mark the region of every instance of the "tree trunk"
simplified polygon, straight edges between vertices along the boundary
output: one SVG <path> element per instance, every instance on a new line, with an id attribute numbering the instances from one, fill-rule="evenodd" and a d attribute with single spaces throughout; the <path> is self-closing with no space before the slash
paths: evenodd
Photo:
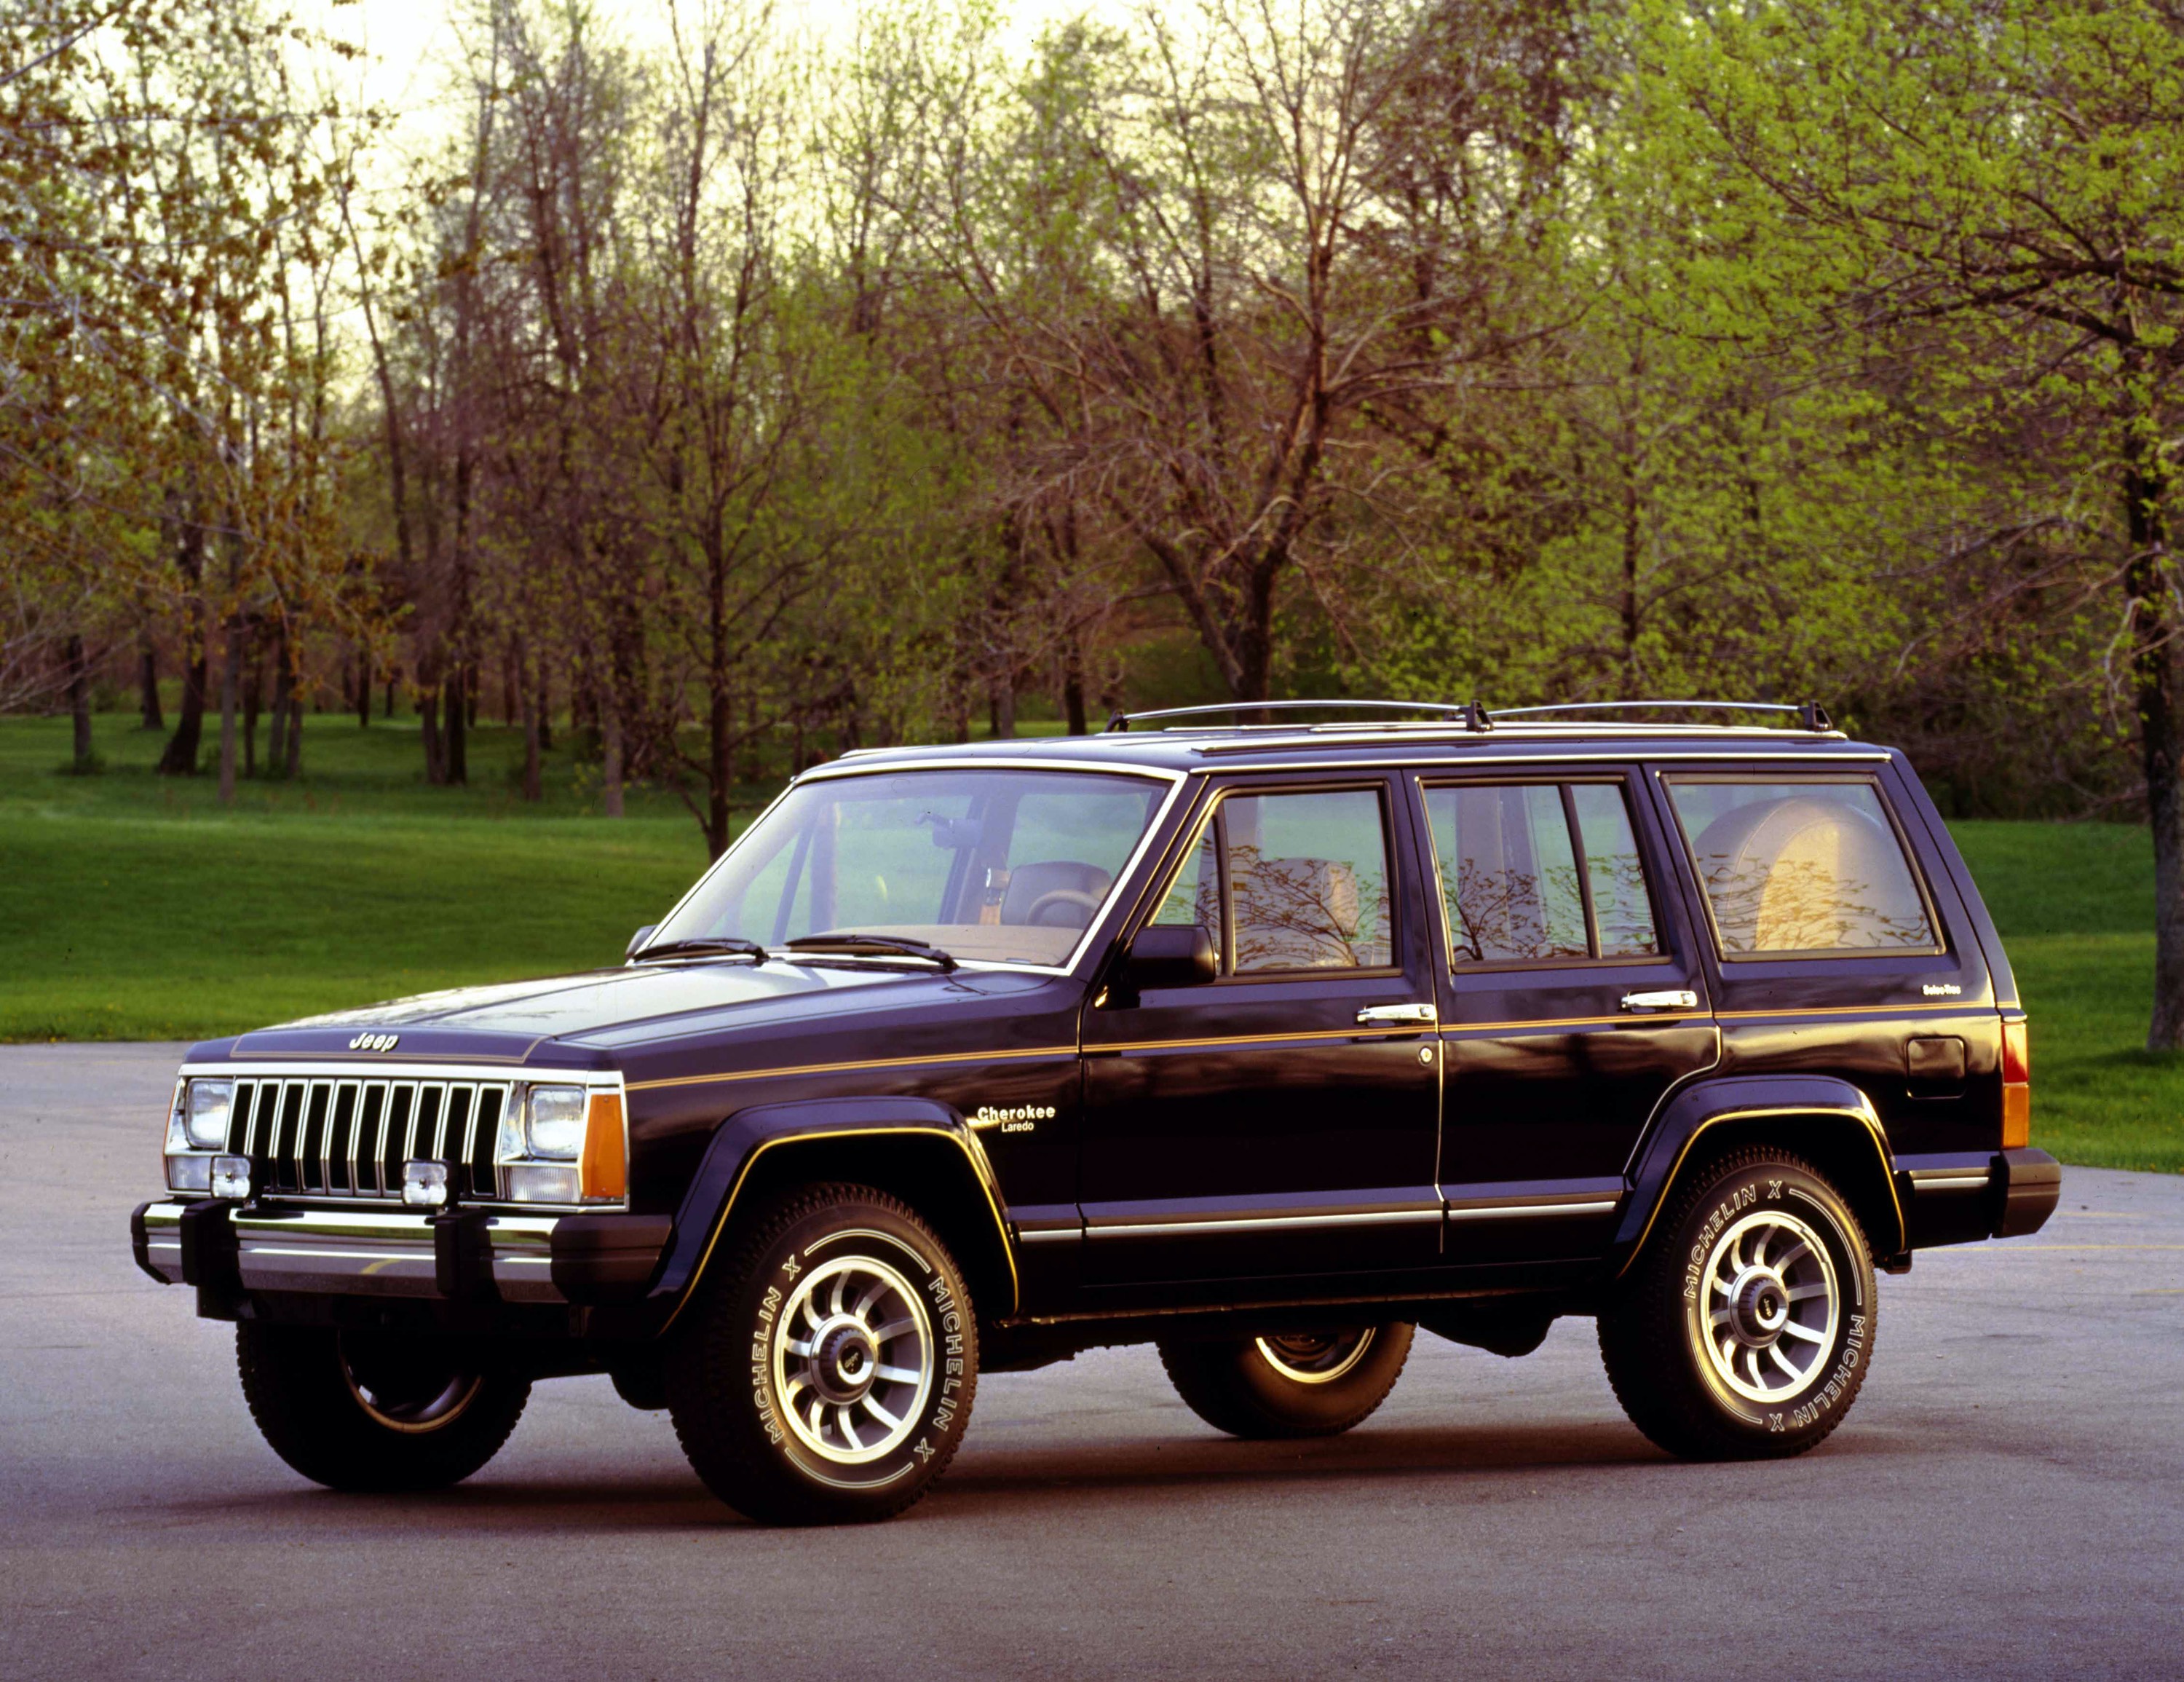
<path id="1" fill-rule="evenodd" d="M 1072 633 L 1064 646 L 1062 680 L 1062 704 L 1067 732 L 1074 737 L 1089 733 L 1085 699 L 1082 652 L 1076 636 Z"/>
<path id="2" fill-rule="evenodd" d="M 709 781 L 706 831 L 710 857 L 717 858 L 726 850 L 729 838 L 729 796 L 733 781 L 731 699 L 723 690 L 716 690 L 711 699 L 707 760 Z"/>
<path id="3" fill-rule="evenodd" d="M 2141 737 L 2155 867 L 2155 964 L 2153 1005 L 2146 1047 L 2152 1051 L 2184 1050 L 2184 779 L 2180 779 L 2181 741 L 2174 615 L 2171 609 L 2172 560 L 2167 551 L 2160 505 L 2166 486 L 2158 469 L 2136 466 L 2125 476 L 2127 525 L 2133 557 L 2124 580 L 2133 612 L 2132 683 Z M 2145 448 L 2140 460 L 2152 460 L 2152 448 Z"/>
<path id="4" fill-rule="evenodd" d="M 72 722 L 73 770 L 80 775 L 91 771 L 93 763 L 92 737 L 88 666 L 83 639 L 80 633 L 71 633 L 67 639 L 65 653 L 68 682 L 67 689 Z"/>
<path id="5" fill-rule="evenodd" d="M 605 816 L 617 819 L 625 816 L 625 755 L 623 727 L 619 705 L 611 700 L 604 705 L 601 727 L 602 752 L 603 806 Z"/>
<path id="6" fill-rule="evenodd" d="M 467 785 L 466 732 L 465 725 L 468 715 L 466 666 L 459 660 L 450 666 L 444 688 L 444 782 L 454 785 Z"/>
<path id="7" fill-rule="evenodd" d="M 1012 674 L 1007 674 L 997 683 L 992 696 L 992 715 L 994 735 L 998 738 L 1013 738 L 1017 733 L 1017 700 Z"/>
<path id="8" fill-rule="evenodd" d="M 513 727 L 519 721 L 520 713 L 519 688 L 520 669 L 515 646 L 512 642 L 504 649 L 502 662 L 502 714 L 504 725 Z"/>
<path id="9" fill-rule="evenodd" d="M 386 676 L 382 717 L 391 720 L 395 716 L 397 683 L 398 677 L 398 668 L 390 668 Z"/>
<path id="10" fill-rule="evenodd" d="M 304 720 L 304 710 L 300 694 L 292 693 L 282 775 L 291 782 L 299 777 L 301 770 L 300 753 Z"/>
<path id="11" fill-rule="evenodd" d="M 259 716 L 263 708 L 264 682 L 263 650 L 254 645 L 247 662 L 242 696 L 243 751 L 242 775 L 247 779 L 257 777 L 256 735 Z M 279 757 L 279 725 L 276 719 L 269 758 Z"/>
<path id="12" fill-rule="evenodd" d="M 186 519 L 181 520 L 176 553 L 178 565 L 189 587 L 185 606 L 183 632 L 185 661 L 180 710 L 175 732 L 164 748 L 157 769 L 161 775 L 195 776 L 198 772 L 208 690 L 209 628 L 203 584 L 203 542 L 202 528 Z M 176 508 L 180 498 L 170 498 L 170 510 Z"/>
<path id="13" fill-rule="evenodd" d="M 275 680 L 266 763 L 269 776 L 287 775 L 289 721 L 292 711 L 300 716 L 300 708 L 295 692 L 292 645 L 288 627 L 284 621 L 276 638 Z"/>
<path id="14" fill-rule="evenodd" d="M 447 780 L 445 760 L 439 721 L 440 691 L 437 684 L 422 688 L 416 704 L 428 785 L 443 786 Z"/>
<path id="15" fill-rule="evenodd" d="M 159 731 L 164 728 L 158 675 L 157 652 L 148 615 L 140 623 L 138 646 L 138 675 L 142 727 L 147 731 Z"/>
<path id="16" fill-rule="evenodd" d="M 368 728 L 370 721 L 370 706 L 372 686 L 372 675 L 369 649 L 359 649 L 358 662 L 356 705 L 359 728 Z"/>
<path id="17" fill-rule="evenodd" d="M 220 692 L 220 724 L 218 778 L 218 798 L 222 805 L 231 805 L 236 794 L 237 766 L 237 710 L 246 627 L 241 615 L 231 615 L 226 626 L 225 649 Z"/>
<path id="18" fill-rule="evenodd" d="M 543 680 L 526 687 L 522 710 L 525 754 L 522 775 L 522 797 L 526 802 L 536 803 L 543 799 L 541 709 Z"/>

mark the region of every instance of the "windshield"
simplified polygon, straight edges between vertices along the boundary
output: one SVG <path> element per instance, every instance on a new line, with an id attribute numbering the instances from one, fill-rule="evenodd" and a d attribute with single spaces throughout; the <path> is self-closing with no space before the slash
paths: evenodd
<path id="1" fill-rule="evenodd" d="M 1152 819 L 1165 786 L 1135 777 L 1012 770 L 932 770 L 822 779 L 795 787 L 735 844 L 721 865 L 649 943 L 736 937 L 776 947 L 802 937 L 845 932 L 925 941 L 962 960 L 1056 965 L 1067 959 Z"/>

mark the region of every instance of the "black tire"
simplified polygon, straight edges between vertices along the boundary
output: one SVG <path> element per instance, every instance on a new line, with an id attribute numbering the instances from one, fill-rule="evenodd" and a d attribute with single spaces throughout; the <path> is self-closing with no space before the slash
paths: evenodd
<path id="1" fill-rule="evenodd" d="M 728 1262 L 707 1278 L 667 1355 L 668 1409 L 686 1455 L 708 1488 L 731 1507 L 759 1523 L 788 1525 L 866 1521 L 893 1518 L 918 1500 L 952 1460 L 971 1417 L 978 1372 L 978 1335 L 969 1290 L 944 1244 L 914 1211 L 883 1191 L 850 1184 L 816 1184 L 783 1196 L 746 1227 Z"/>
<path id="2" fill-rule="evenodd" d="M 1284 1334 L 1217 1340 L 1162 1340 L 1157 1345 L 1164 1367 L 1184 1403 L 1206 1423 L 1240 1439 L 1283 1439 L 1336 1435 L 1370 1417 L 1390 1392 L 1407 1361 L 1415 1328 L 1408 1323 L 1392 1323 L 1321 1334 Z"/>
<path id="3" fill-rule="evenodd" d="M 510 1436 L 528 1398 L 530 1381 L 479 1361 L 454 1345 L 427 1339 L 245 1322 L 236 1328 L 239 1376 L 250 1412 L 269 1445 L 294 1471 L 328 1488 L 351 1492 L 417 1491 L 448 1487 L 469 1478 L 490 1461 Z"/>
<path id="4" fill-rule="evenodd" d="M 1692 1460 L 1758 1459 L 1797 1455 L 1814 1447 L 1839 1425 L 1858 1393 L 1870 1359 L 1877 1322 L 1875 1279 L 1869 1244 L 1853 1212 L 1831 1184 L 1806 1161 L 1763 1146 L 1741 1150 L 1701 1167 L 1675 1186 L 1649 1240 L 1599 1317 L 1600 1344 L 1611 1384 L 1629 1418 L 1652 1441 L 1674 1456 Z"/>

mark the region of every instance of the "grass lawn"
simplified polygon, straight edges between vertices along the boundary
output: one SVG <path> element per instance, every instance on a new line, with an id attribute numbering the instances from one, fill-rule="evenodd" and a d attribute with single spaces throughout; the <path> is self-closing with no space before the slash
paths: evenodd
<path id="1" fill-rule="evenodd" d="M 68 777 L 68 721 L 0 719 L 0 1040 L 197 1038 L 431 988 L 540 974 L 617 961 L 631 931 L 662 913 L 705 863 L 698 826 L 672 794 L 633 788 L 622 822 L 598 816 L 595 774 L 560 751 L 548 760 L 545 800 L 532 807 L 519 799 L 517 732 L 488 726 L 472 738 L 470 788 L 431 788 L 422 783 L 415 722 L 322 715 L 306 722 L 304 776 L 294 783 L 246 781 L 232 810 L 219 807 L 211 778 L 163 780 L 150 772 L 163 742 L 123 715 L 97 719 L 102 775 Z M 2071 1162 L 2184 1172 L 2184 1059 L 2142 1052 L 2152 976 L 2150 847 L 2143 830 L 2120 826 L 1982 822 L 1958 826 L 1958 837 L 2005 938 L 2034 1027 L 2035 1140 Z M 772 790 L 741 791 L 747 816 Z"/>

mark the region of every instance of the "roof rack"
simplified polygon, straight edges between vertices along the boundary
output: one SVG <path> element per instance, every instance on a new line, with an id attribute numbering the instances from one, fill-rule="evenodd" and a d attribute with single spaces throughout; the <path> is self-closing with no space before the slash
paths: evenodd
<path id="1" fill-rule="evenodd" d="M 1465 705 L 1367 699 L 1337 699 L 1273 700 L 1206 705 L 1128 713 L 1117 711 L 1111 716 L 1105 729 L 1108 733 L 1127 732 L 1134 725 L 1152 721 L 1256 712 L 1291 712 L 1308 710 L 1371 710 L 1431 715 L 1434 718 L 1461 721 L 1466 728 L 1478 732 L 1492 728 L 1492 721 L 1481 701 L 1476 699 Z M 1276 725 L 1239 727 L 1276 728 Z"/>
<path id="2" fill-rule="evenodd" d="M 1500 718 L 1537 717 L 1544 715 L 1646 710 L 1703 710 L 1794 714 L 1799 716 L 1806 730 L 1820 733 L 1834 728 L 1829 714 L 1816 699 L 1797 704 L 1707 699 L 1635 699 L 1586 703 L 1555 704 L 1499 710 Z"/>

